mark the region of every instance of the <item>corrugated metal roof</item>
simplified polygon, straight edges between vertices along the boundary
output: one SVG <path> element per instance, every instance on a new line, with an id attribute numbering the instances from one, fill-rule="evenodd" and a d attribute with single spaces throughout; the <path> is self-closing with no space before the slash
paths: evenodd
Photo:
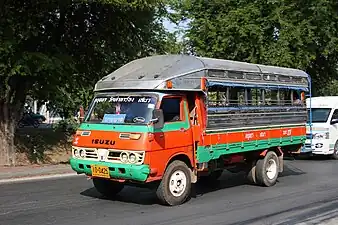
<path id="1" fill-rule="evenodd" d="M 96 83 L 95 90 L 96 91 L 111 89 L 154 89 L 158 88 L 167 80 L 188 76 L 186 77 L 189 79 L 199 78 L 205 75 L 203 71 L 211 69 L 216 70 L 235 71 L 276 74 L 289 75 L 303 77 L 308 77 L 308 75 L 303 71 L 296 69 L 253 64 L 228 60 L 216 59 L 202 57 L 198 57 L 186 55 L 159 55 L 155 56 L 147 57 L 132 61 L 116 70 Z"/>

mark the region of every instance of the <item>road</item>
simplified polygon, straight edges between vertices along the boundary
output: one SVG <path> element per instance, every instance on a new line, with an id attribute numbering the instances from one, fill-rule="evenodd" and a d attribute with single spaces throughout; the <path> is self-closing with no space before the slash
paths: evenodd
<path id="1" fill-rule="evenodd" d="M 91 181 L 82 176 L 71 177 L 60 179 L 8 184 L 0 184 L 0 225 L 45 225 L 49 224 L 66 225 L 122 225 L 126 224 L 139 225 L 143 224 L 152 225 L 166 225 L 177 224 L 181 225 L 230 224 L 238 225 L 251 224 L 263 225 L 268 224 L 284 225 L 291 224 L 318 224 L 324 220 L 323 224 L 338 224 L 338 194 L 338 161 L 324 159 L 314 160 L 289 160 L 285 162 L 285 171 L 279 179 L 276 186 L 268 188 L 249 185 L 245 183 L 242 174 L 232 174 L 224 173 L 218 186 L 208 188 L 196 187 L 196 194 L 189 202 L 177 207 L 167 207 L 158 205 L 154 192 L 147 189 L 133 188 L 127 188 L 123 190 L 117 200 L 108 200 L 101 198 L 92 186 Z"/>

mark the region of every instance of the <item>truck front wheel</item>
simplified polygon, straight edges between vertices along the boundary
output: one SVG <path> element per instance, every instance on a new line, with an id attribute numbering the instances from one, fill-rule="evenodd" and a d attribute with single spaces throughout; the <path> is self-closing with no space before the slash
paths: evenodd
<path id="1" fill-rule="evenodd" d="M 263 159 L 259 159 L 256 164 L 255 172 L 256 174 L 256 183 L 262 186 L 268 186 L 266 187 L 272 186 L 276 184 L 279 172 L 279 163 L 277 154 L 273 151 L 269 151 L 265 156 Z"/>
<path id="2" fill-rule="evenodd" d="M 161 203 L 167 205 L 173 206 L 175 205 L 179 205 L 183 203 L 190 197 L 191 189 L 191 173 L 190 169 L 184 162 L 176 160 L 169 164 L 161 181 L 157 189 L 156 194 Z"/>
<path id="3" fill-rule="evenodd" d="M 94 178 L 93 177 L 93 182 L 94 186 L 99 193 L 108 198 L 112 198 L 114 197 L 124 188 L 124 184 L 119 182 L 104 179 Z"/>

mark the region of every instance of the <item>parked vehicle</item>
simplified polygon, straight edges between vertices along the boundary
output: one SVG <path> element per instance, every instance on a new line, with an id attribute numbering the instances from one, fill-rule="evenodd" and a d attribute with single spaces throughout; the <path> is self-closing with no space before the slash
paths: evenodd
<path id="1" fill-rule="evenodd" d="M 95 96 L 73 141 L 72 157 L 70 163 L 73 170 L 91 177 L 97 190 L 105 196 L 112 197 L 122 190 L 125 185 L 136 185 L 155 187 L 157 196 L 163 204 L 176 205 L 184 203 L 190 196 L 192 183 L 213 181 L 220 177 L 224 169 L 234 172 L 245 171 L 249 180 L 256 185 L 271 186 L 276 184 L 279 173 L 283 171 L 283 155 L 299 151 L 305 142 L 307 113 L 304 95 L 310 91 L 309 75 L 301 70 L 253 64 L 226 60 L 180 55 L 162 55 L 138 59 L 127 64 L 98 81 L 95 87 Z"/>
<path id="2" fill-rule="evenodd" d="M 45 116 L 38 113 L 31 113 L 30 115 L 34 120 L 38 121 L 39 125 L 40 124 L 46 121 L 46 117 Z"/>
<path id="3" fill-rule="evenodd" d="M 331 155 L 333 159 L 338 159 L 338 96 L 323 96 L 319 97 L 314 97 L 307 99 L 307 106 L 309 115 L 308 118 L 312 118 L 311 128 L 309 123 L 307 127 L 307 139 L 305 143 L 305 148 L 304 152 L 310 152 L 315 155 Z"/>
<path id="4" fill-rule="evenodd" d="M 38 128 L 40 124 L 40 117 L 35 117 L 34 114 L 28 113 L 24 113 L 22 117 L 18 122 L 18 127 L 21 128 L 25 127 L 26 126 L 33 126 L 34 128 Z"/>

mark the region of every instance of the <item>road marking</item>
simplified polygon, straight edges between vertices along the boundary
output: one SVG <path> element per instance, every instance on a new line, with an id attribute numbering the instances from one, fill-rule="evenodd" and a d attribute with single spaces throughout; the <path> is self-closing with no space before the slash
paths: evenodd
<path id="1" fill-rule="evenodd" d="M 312 224 L 321 225 L 337 225 L 338 223 L 338 218 L 332 218 L 334 219 L 325 220 L 321 222 L 313 221 L 298 223 L 295 225 L 314 225 Z"/>
<path id="2" fill-rule="evenodd" d="M 5 179 L 0 179 L 0 184 L 16 183 L 19 182 L 33 181 L 49 179 L 53 179 L 64 178 L 68 177 L 79 176 L 79 174 L 75 173 L 67 173 L 65 174 L 59 174 L 47 175 L 43 175 L 28 177 L 13 178 Z"/>
<path id="3" fill-rule="evenodd" d="M 338 223 L 338 215 L 336 211 L 332 211 L 325 214 L 318 215 L 318 216 L 313 218 L 309 218 L 305 221 L 300 223 L 296 223 L 296 225 L 314 225 L 312 224 L 321 225 L 337 225 Z"/>

